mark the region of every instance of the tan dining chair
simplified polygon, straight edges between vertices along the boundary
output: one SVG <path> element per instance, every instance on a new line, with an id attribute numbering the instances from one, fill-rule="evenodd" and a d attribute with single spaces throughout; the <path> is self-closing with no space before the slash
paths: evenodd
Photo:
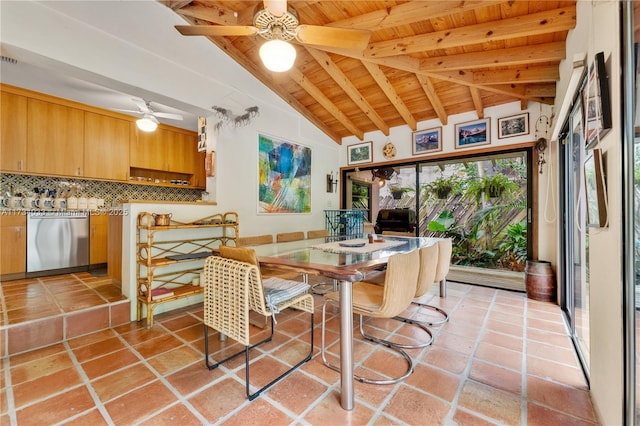
<path id="1" fill-rule="evenodd" d="M 441 319 L 430 321 L 418 321 L 405 317 L 399 316 L 395 319 L 421 327 L 424 330 L 430 335 L 432 335 L 430 331 L 425 327 L 441 325 L 449 320 L 449 316 L 447 312 L 436 306 L 417 301 L 430 291 L 434 283 L 439 281 L 436 279 L 440 268 L 446 268 L 442 265 L 448 265 L 450 261 L 451 245 L 451 239 L 443 239 L 432 245 L 420 248 L 420 273 L 415 295 L 412 304 L 428 309 L 432 310 L 440 314 Z M 380 271 L 382 272 L 369 274 L 365 277 L 364 281 L 370 283 L 380 285 L 384 285 L 385 275 L 385 271 Z M 425 347 L 432 343 L 432 339 L 427 340 L 429 341 L 417 345 L 409 346 L 400 346 L 404 348 L 414 348 Z M 440 251 L 443 246 L 445 251 Z"/>
<path id="2" fill-rule="evenodd" d="M 363 324 L 363 317 L 382 318 L 394 318 L 409 307 L 414 296 L 419 274 L 419 250 L 414 250 L 407 253 L 396 254 L 389 257 L 384 286 L 362 282 L 357 282 L 352 285 L 352 300 L 353 312 L 359 315 L 359 324 L 360 332 L 364 337 Z M 391 384 L 401 382 L 413 372 L 413 359 L 401 348 L 391 345 L 384 340 L 369 336 L 367 340 L 381 344 L 399 353 L 407 361 L 407 369 L 402 375 L 387 379 L 375 379 L 367 378 L 354 374 L 355 379 L 363 383 L 378 384 Z M 339 367 L 329 362 L 326 356 L 325 334 L 326 322 L 326 308 L 329 303 L 339 305 L 339 292 L 334 292 L 326 295 L 322 313 L 321 352 L 323 363 L 328 367 L 336 371 L 340 371 Z"/>
<path id="3" fill-rule="evenodd" d="M 294 371 L 312 358 L 314 346 L 313 328 L 314 324 L 314 299 L 308 292 L 308 286 L 304 283 L 273 278 L 262 280 L 259 270 L 253 262 L 258 261 L 254 251 L 250 249 L 228 247 L 224 252 L 228 256 L 248 260 L 249 262 L 217 256 L 212 256 L 206 259 L 204 269 L 204 339 L 205 363 L 208 369 L 212 370 L 224 363 L 240 355 L 245 354 L 245 382 L 247 399 L 252 400 Z M 310 348 L 309 353 L 300 361 L 262 387 L 252 392 L 250 381 L 250 350 L 273 339 L 274 331 L 275 315 L 288 307 L 310 313 L 310 326 L 309 330 Z M 211 361 L 209 351 L 209 327 L 243 345 L 244 349 L 216 362 Z M 252 345 L 248 313 L 252 311 L 271 318 L 271 332 L 268 337 Z M 294 345 L 292 352 L 299 353 L 298 346 Z"/>
<path id="4" fill-rule="evenodd" d="M 435 276 L 435 282 L 439 282 L 440 297 L 446 297 L 446 286 L 447 284 L 446 277 L 450 269 L 451 260 L 452 252 L 452 240 L 453 239 L 449 238 L 438 240 L 439 252 L 439 259 Z"/>
<path id="5" fill-rule="evenodd" d="M 316 282 L 311 285 L 311 290 L 313 294 L 323 295 L 328 293 L 332 291 L 338 291 L 338 283 L 336 279 L 329 281 L 324 281 Z M 311 230 L 307 231 L 307 239 L 311 239 L 327 237 L 329 236 L 329 231 L 326 229 L 320 229 L 318 230 Z M 308 275 L 304 278 L 308 281 Z"/>
<path id="6" fill-rule="evenodd" d="M 276 234 L 276 241 L 279 243 L 284 242 L 297 241 L 305 239 L 304 232 L 302 231 L 298 231 L 294 232 L 280 233 Z"/>
<path id="7" fill-rule="evenodd" d="M 269 234 L 252 236 L 242 237 L 238 237 L 236 240 L 236 247 L 242 247 L 256 245 L 270 244 L 274 242 L 273 239 L 273 235 Z"/>
<path id="8" fill-rule="evenodd" d="M 330 232 L 326 229 L 320 229 L 318 230 L 311 230 L 307 231 L 307 239 L 312 239 L 317 238 L 328 237 Z"/>
<path id="9" fill-rule="evenodd" d="M 382 235 L 393 236 L 406 236 L 415 237 L 415 233 L 413 232 L 390 231 L 389 231 L 384 231 L 383 230 Z"/>

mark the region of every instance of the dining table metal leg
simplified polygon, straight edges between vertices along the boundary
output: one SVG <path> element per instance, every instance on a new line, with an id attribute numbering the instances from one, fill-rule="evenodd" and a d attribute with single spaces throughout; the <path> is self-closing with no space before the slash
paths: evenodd
<path id="1" fill-rule="evenodd" d="M 341 405 L 344 410 L 352 410 L 354 406 L 354 380 L 353 371 L 354 367 L 353 356 L 353 319 L 352 296 L 352 283 L 347 281 L 340 281 L 340 355 L 341 389 Z"/>

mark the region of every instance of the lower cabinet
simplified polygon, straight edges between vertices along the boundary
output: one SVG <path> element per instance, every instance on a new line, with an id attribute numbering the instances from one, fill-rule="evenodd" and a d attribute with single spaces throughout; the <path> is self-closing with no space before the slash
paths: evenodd
<path id="1" fill-rule="evenodd" d="M 94 265 L 107 263 L 108 259 L 108 229 L 109 215 L 98 213 L 93 213 L 90 215 L 89 228 L 89 233 L 90 249 L 89 260 L 91 265 Z"/>
<path id="2" fill-rule="evenodd" d="M 0 215 L 0 275 L 19 274 L 25 275 L 26 271 L 26 215 Z M 20 276 L 16 276 L 13 278 L 20 278 Z"/>

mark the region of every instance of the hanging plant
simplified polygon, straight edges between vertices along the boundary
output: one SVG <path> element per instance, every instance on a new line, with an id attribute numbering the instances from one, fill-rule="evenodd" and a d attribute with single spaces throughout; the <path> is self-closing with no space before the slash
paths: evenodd
<path id="1" fill-rule="evenodd" d="M 485 202 L 492 198 L 500 198 L 513 195 L 520 187 L 512 180 L 504 174 L 500 173 L 492 176 L 486 176 L 478 178 L 469 183 L 465 195 L 476 200 L 477 203 Z"/>
<path id="2" fill-rule="evenodd" d="M 431 182 L 425 186 L 427 191 L 427 196 L 434 196 L 439 199 L 446 199 L 450 196 L 460 193 L 461 187 L 461 180 L 457 175 L 453 175 L 448 177 L 441 177 Z"/>

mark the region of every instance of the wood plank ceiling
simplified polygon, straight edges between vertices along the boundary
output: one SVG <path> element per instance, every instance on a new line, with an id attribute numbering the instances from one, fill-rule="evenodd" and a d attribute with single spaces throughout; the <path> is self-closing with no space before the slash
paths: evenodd
<path id="1" fill-rule="evenodd" d="M 306 46 L 296 42 L 297 58 L 293 68 L 285 73 L 271 73 L 262 64 L 257 51 L 265 39 L 257 35 L 229 37 L 207 37 L 336 142 L 341 143 L 341 138 L 353 135 L 362 140 L 365 132 L 378 130 L 387 136 L 391 127 L 406 125 L 415 131 L 417 122 L 437 118 L 445 126 L 450 115 L 473 111 L 482 119 L 485 108 L 519 100 L 524 110 L 529 100 L 553 105 L 559 73 L 559 63 L 565 56 L 565 42 L 568 31 L 576 25 L 576 1 L 509 0 L 455 1 L 290 1 L 287 6 L 295 11 L 301 24 L 371 30 L 372 35 L 367 48 L 360 52 Z M 263 1 L 160 1 L 193 25 L 253 25 L 254 14 L 263 7 Z"/>

